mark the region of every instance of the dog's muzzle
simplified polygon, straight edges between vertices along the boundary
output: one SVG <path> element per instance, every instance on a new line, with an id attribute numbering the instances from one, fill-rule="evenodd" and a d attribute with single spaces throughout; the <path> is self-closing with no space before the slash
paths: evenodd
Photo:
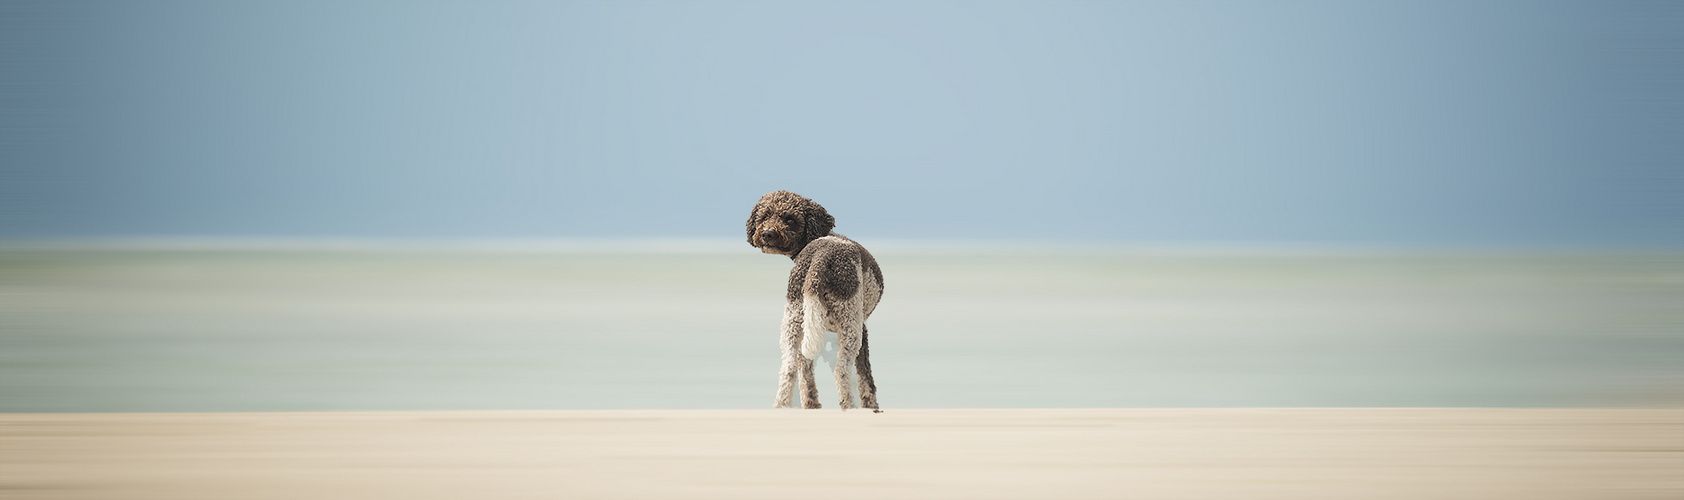
<path id="1" fill-rule="evenodd" d="M 762 229 L 756 234 L 759 241 L 759 246 L 763 253 L 776 254 L 784 253 L 789 240 L 783 231 L 767 228 L 769 229 Z"/>

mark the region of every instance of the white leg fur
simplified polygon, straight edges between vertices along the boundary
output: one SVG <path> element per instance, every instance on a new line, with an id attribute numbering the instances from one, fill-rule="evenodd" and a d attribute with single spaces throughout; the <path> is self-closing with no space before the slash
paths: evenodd
<path id="1" fill-rule="evenodd" d="M 825 337 L 824 332 L 828 324 L 824 305 L 813 295 L 805 294 L 803 302 L 803 327 L 804 333 L 801 344 L 801 351 L 803 356 L 810 359 L 816 359 L 824 344 Z"/>

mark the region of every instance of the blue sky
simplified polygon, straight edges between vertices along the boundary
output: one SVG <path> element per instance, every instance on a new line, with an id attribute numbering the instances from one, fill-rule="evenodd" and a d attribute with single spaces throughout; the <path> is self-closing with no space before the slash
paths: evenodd
<path id="1" fill-rule="evenodd" d="M 1209 243 L 1213 242 L 1567 246 L 1684 245 L 1684 4 L 1657 2 L 155 2 L 8 2 L 1 8 L 0 103 L 0 238 L 215 236 L 419 238 L 738 237 L 749 206 L 764 192 L 785 188 L 816 198 L 838 217 L 838 230 L 859 238 Z"/>

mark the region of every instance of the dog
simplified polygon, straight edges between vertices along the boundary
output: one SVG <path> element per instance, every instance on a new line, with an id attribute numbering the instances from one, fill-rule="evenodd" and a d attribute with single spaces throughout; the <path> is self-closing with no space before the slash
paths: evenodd
<path id="1" fill-rule="evenodd" d="M 816 384 L 813 377 L 813 362 L 824 344 L 825 331 L 837 333 L 838 355 L 834 371 L 842 410 L 853 408 L 851 372 L 858 371 L 860 400 L 864 407 L 880 413 L 876 388 L 869 360 L 869 343 L 865 322 L 875 309 L 883 291 L 883 276 L 876 260 L 863 246 L 833 231 L 834 219 L 822 206 L 810 199 L 791 192 L 781 190 L 765 194 L 754 207 L 746 224 L 748 243 L 765 253 L 789 256 L 794 264 L 788 283 L 781 335 L 781 372 L 774 408 L 793 407 L 793 394 L 798 369 L 801 375 L 803 408 L 820 409 Z"/>

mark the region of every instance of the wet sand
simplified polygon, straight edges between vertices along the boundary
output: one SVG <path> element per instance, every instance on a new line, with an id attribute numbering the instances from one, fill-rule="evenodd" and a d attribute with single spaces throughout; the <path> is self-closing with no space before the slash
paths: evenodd
<path id="1" fill-rule="evenodd" d="M 1684 410 L 1669 409 L 1106 409 L 1084 410 L 893 410 L 880 414 L 855 411 L 693 410 L 489 411 L 282 413 L 0 414 L 0 498 L 50 498 L 232 499 L 247 498 L 953 498 L 1398 498 L 1537 499 L 1684 498 Z"/>

